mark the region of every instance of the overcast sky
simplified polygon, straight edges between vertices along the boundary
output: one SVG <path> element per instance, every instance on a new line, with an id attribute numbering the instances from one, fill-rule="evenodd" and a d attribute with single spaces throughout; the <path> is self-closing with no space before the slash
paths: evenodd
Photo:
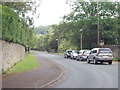
<path id="1" fill-rule="evenodd" d="M 65 3 L 67 1 L 65 0 L 41 0 L 41 4 L 37 11 L 38 12 L 40 13 L 40 17 L 36 19 L 35 20 L 34 25 L 36 26 L 43 25 L 47 25 L 58 24 L 61 20 L 60 16 L 61 17 L 64 16 L 64 15 L 69 13 L 71 8 L 70 7 L 69 5 Z"/>
<path id="2" fill-rule="evenodd" d="M 41 4 L 39 8 L 37 9 L 37 13 L 40 13 L 40 17 L 34 20 L 36 21 L 34 23 L 35 27 L 36 27 L 40 25 L 46 26 L 47 25 L 58 24 L 61 20 L 61 18 L 59 17 L 61 17 L 69 13 L 70 13 L 71 9 L 71 7 L 67 4 L 66 3 L 67 0 L 46 0 L 41 0 Z M 68 0 L 69 1 L 77 1 L 75 0 Z M 88 1 L 90 0 L 86 0 L 84 1 Z M 120 0 L 117 0 L 118 1 L 120 1 Z M 83 0 L 79 0 L 81 1 Z M 96 0 L 92 0 L 94 1 Z M 115 0 L 112 0 L 114 1 L 115 1 Z"/>

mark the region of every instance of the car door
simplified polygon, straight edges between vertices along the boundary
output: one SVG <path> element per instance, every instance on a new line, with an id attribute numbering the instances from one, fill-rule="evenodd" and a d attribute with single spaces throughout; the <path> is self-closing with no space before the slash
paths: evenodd
<path id="1" fill-rule="evenodd" d="M 97 53 L 97 50 L 92 50 L 89 56 L 89 59 L 92 60 L 93 60 L 93 59 Z"/>
<path id="2" fill-rule="evenodd" d="M 71 58 L 73 58 L 73 50 L 71 53 Z"/>
<path id="3" fill-rule="evenodd" d="M 82 52 L 81 50 L 78 55 L 78 59 L 80 59 Z"/>
<path id="4" fill-rule="evenodd" d="M 92 61 L 94 58 L 94 56 L 95 58 L 97 54 L 97 50 L 93 50 L 92 53 L 91 57 Z"/>
<path id="5" fill-rule="evenodd" d="M 92 50 L 89 55 L 89 59 L 91 60 L 93 56 L 93 50 Z"/>

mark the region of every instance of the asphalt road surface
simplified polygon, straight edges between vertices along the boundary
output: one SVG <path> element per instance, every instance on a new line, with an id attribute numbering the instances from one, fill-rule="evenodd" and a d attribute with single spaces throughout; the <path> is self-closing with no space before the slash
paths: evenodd
<path id="1" fill-rule="evenodd" d="M 59 64 L 63 67 L 64 67 L 64 71 L 65 75 L 63 76 L 66 78 L 62 79 L 61 80 L 61 81 L 54 85 L 52 88 L 118 88 L 118 63 L 114 63 L 111 65 L 106 64 L 108 63 L 104 64 L 99 64 L 95 65 L 93 64 L 89 64 L 84 61 L 79 61 L 68 59 L 66 59 L 62 56 L 64 55 L 57 55 L 45 53 L 40 53 L 40 55 L 46 58 L 48 58 L 53 61 Z"/>

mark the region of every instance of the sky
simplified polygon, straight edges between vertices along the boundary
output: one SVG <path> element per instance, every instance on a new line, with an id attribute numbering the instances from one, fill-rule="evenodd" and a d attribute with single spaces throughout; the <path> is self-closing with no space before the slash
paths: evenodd
<path id="1" fill-rule="evenodd" d="M 35 28 L 36 27 L 41 25 L 44 26 L 55 24 L 57 24 L 62 20 L 61 16 L 62 17 L 67 14 L 70 13 L 71 9 L 71 7 L 67 4 L 66 3 L 67 0 L 46 0 L 41 0 L 41 5 L 38 7 L 37 12 L 37 13 L 41 13 L 40 14 L 39 18 L 33 20 L 35 20 L 34 23 Z M 75 0 L 68 0 L 69 1 L 77 1 Z M 88 1 L 90 0 L 85 0 Z"/>
<path id="2" fill-rule="evenodd" d="M 71 8 L 68 4 L 64 3 L 67 1 L 65 0 L 41 0 L 41 5 L 38 7 L 37 12 L 38 13 L 40 13 L 40 17 L 34 20 L 36 21 L 34 23 L 35 27 L 36 27 L 40 25 L 46 26 L 47 25 L 57 24 L 62 20 L 61 17 L 69 13 L 70 13 L 71 9 Z"/>

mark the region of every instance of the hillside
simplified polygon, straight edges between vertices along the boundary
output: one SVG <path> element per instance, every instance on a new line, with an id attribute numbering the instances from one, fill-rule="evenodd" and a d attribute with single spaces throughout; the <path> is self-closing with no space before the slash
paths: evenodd
<path id="1" fill-rule="evenodd" d="M 50 27 L 48 26 L 38 26 L 40 27 L 36 27 L 35 30 L 35 34 L 38 35 L 46 35 L 50 29 Z"/>

